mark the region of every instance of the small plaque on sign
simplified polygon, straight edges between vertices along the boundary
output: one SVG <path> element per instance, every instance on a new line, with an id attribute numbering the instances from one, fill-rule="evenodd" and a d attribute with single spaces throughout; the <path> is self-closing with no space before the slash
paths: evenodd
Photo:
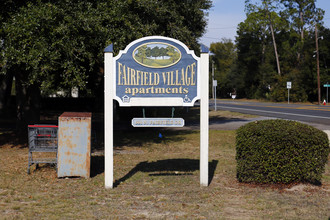
<path id="1" fill-rule="evenodd" d="M 184 119 L 180 118 L 133 118 L 132 121 L 132 126 L 135 127 L 183 127 L 184 125 Z"/>

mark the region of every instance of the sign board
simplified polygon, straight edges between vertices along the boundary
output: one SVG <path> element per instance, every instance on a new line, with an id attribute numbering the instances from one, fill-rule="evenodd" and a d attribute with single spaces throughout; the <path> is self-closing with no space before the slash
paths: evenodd
<path id="1" fill-rule="evenodd" d="M 322 86 L 326 87 L 330 87 L 330 84 L 325 84 Z"/>
<path id="2" fill-rule="evenodd" d="M 114 88 L 115 98 L 119 103 L 120 106 L 194 106 L 194 102 L 200 98 L 200 92 L 199 88 L 200 80 L 200 58 L 196 57 L 193 51 L 189 50 L 183 43 L 174 39 L 158 36 L 152 36 L 139 39 L 131 43 L 114 58 Z"/>
<path id="3" fill-rule="evenodd" d="M 132 121 L 132 126 L 135 127 L 183 127 L 184 125 L 184 119 L 180 118 L 133 118 Z"/>
<path id="4" fill-rule="evenodd" d="M 213 87 L 217 87 L 217 80 L 213 80 Z"/>
<path id="5" fill-rule="evenodd" d="M 292 83 L 291 82 L 287 82 L 287 89 L 291 89 Z"/>
<path id="6" fill-rule="evenodd" d="M 188 49 L 186 45 L 179 41 L 174 39 L 160 36 L 152 36 L 141 38 L 131 43 L 115 57 L 113 57 L 113 45 L 111 44 L 104 49 L 104 72 L 105 76 L 104 83 L 104 104 L 105 108 L 104 113 L 104 156 L 105 160 L 104 169 L 105 188 L 113 188 L 114 184 L 114 162 L 114 144 L 114 130 L 113 126 L 114 118 L 113 111 L 114 107 L 113 99 L 117 100 L 120 106 L 193 106 L 196 100 L 200 100 L 200 186 L 208 186 L 209 182 L 209 161 L 208 157 L 209 141 L 209 49 L 205 46 L 201 44 L 201 53 L 200 57 L 196 57 L 193 51 Z M 164 119 L 160 118 L 145 119 L 137 118 L 132 123 L 137 126 L 144 124 L 142 126 L 158 124 L 167 126 L 172 123 L 177 125 L 184 125 L 183 119 L 172 118 L 164 122 Z"/>

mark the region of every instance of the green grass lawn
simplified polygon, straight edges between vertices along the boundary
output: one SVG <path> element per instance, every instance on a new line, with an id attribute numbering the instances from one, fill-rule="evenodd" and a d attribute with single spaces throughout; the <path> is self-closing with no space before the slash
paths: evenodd
<path id="1" fill-rule="evenodd" d="M 0 143 L 0 213 L 1 219 L 101 219 L 277 219 L 327 219 L 330 215 L 330 167 L 328 162 L 321 186 L 305 185 L 282 186 L 278 185 L 254 185 L 239 183 L 236 179 L 235 142 L 235 131 L 229 131 L 211 130 L 209 150 L 210 172 L 211 181 L 209 187 L 201 187 L 199 183 L 199 131 L 187 130 L 136 129 L 115 131 L 115 144 L 114 167 L 115 189 L 104 189 L 104 163 L 103 150 L 97 146 L 93 146 L 91 173 L 92 177 L 88 179 L 80 178 L 66 178 L 58 179 L 54 168 L 46 165 L 36 170 L 34 165 L 29 176 L 26 172 L 27 168 L 28 150 L 25 145 L 17 144 L 10 142 Z M 166 137 L 161 140 L 157 139 L 159 131 Z M 7 134 L 3 132 L 0 136 Z"/>

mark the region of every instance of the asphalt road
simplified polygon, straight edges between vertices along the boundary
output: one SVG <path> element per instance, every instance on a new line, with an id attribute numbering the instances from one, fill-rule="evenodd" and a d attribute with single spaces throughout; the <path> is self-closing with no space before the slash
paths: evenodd
<path id="1" fill-rule="evenodd" d="M 276 103 L 254 102 L 246 101 L 224 100 L 217 100 L 217 110 L 225 110 L 242 113 L 256 115 L 264 117 L 273 118 L 278 118 L 290 120 L 294 120 L 303 122 L 314 125 L 318 125 L 316 126 L 323 130 L 330 130 L 330 105 L 325 106 L 321 105 L 301 104 L 290 104 Z M 214 101 L 212 98 L 210 101 L 210 110 L 214 110 Z"/>

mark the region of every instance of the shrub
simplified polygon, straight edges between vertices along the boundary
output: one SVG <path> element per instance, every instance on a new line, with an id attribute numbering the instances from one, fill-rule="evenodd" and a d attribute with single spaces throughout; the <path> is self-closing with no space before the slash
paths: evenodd
<path id="1" fill-rule="evenodd" d="M 287 99 L 287 91 L 285 87 L 283 87 L 275 86 L 275 87 L 271 89 L 271 91 L 270 95 L 271 101 L 282 102 L 282 101 L 286 101 Z"/>
<path id="2" fill-rule="evenodd" d="M 329 141 L 326 133 L 308 125 L 293 121 L 279 120 L 266 120 L 248 123 L 237 130 L 236 147 L 237 173 L 237 177 L 240 182 L 269 183 L 282 183 L 307 182 L 315 184 L 319 184 L 328 158 L 329 150 Z"/>

